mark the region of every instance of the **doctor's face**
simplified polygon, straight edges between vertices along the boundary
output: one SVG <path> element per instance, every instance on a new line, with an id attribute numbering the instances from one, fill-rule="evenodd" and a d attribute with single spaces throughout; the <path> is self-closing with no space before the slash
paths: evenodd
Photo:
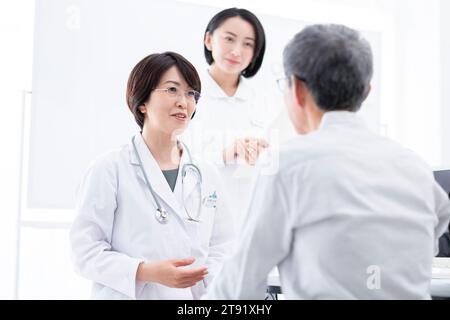
<path id="1" fill-rule="evenodd" d="M 148 126 L 153 131 L 158 131 L 165 134 L 172 135 L 178 135 L 184 132 L 188 125 L 196 107 L 196 100 L 199 94 L 189 86 L 179 71 L 177 67 L 173 66 L 164 73 L 159 82 L 156 88 L 152 91 L 148 100 L 140 109 L 145 115 L 144 126 Z"/>
<path id="2" fill-rule="evenodd" d="M 236 16 L 228 19 L 211 34 L 207 32 L 205 39 L 205 45 L 208 50 L 212 52 L 213 62 L 212 67 L 218 67 L 222 72 L 230 74 L 239 74 L 249 66 L 253 58 L 256 38 L 254 29 L 252 25 L 240 17 Z"/>

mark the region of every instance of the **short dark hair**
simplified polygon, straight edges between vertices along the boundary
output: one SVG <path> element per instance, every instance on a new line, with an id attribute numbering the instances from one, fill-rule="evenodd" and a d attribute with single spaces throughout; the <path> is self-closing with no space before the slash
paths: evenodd
<path id="1" fill-rule="evenodd" d="M 289 77 L 293 75 L 304 81 L 306 86 L 312 94 L 318 107 L 324 111 L 350 111 L 355 112 L 359 110 L 369 91 L 370 83 L 373 73 L 373 57 L 370 45 L 357 31 L 341 25 L 312 25 L 297 34 L 285 48 L 283 55 L 285 74 Z"/>
<path id="2" fill-rule="evenodd" d="M 201 93 L 201 82 L 198 74 L 195 68 L 189 61 L 179 54 L 174 52 L 166 52 L 158 54 L 151 54 L 140 61 L 133 69 L 129 77 L 127 85 L 126 98 L 129 109 L 133 113 L 136 122 L 142 130 L 145 116 L 138 108 L 146 103 L 150 97 L 152 91 L 155 89 L 164 73 L 173 66 L 176 66 L 185 80 L 192 89 Z"/>
<path id="3" fill-rule="evenodd" d="M 265 52 L 266 42 L 264 29 L 258 18 L 251 12 L 245 9 L 233 8 L 229 8 L 218 13 L 211 19 L 206 28 L 204 38 L 205 39 L 208 32 L 211 36 L 216 29 L 220 27 L 227 19 L 234 17 L 239 17 L 251 24 L 254 29 L 256 38 L 253 58 L 248 67 L 242 71 L 242 76 L 246 78 L 250 78 L 256 75 L 262 64 Z M 204 44 L 204 54 L 207 62 L 210 66 L 214 61 L 212 54 Z"/>

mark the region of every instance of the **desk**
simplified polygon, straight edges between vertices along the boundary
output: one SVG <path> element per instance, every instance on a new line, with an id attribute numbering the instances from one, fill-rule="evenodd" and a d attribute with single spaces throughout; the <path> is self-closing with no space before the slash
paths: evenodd
<path id="1" fill-rule="evenodd" d="M 431 295 L 434 297 L 446 298 L 450 298 L 450 279 L 432 279 L 431 284 Z"/>
<path id="2" fill-rule="evenodd" d="M 450 279 L 431 279 L 431 296 L 433 297 L 446 298 L 450 298 Z M 281 294 L 281 288 L 278 270 L 274 268 L 270 273 L 268 277 L 267 286 L 269 287 L 269 291 L 274 294 Z"/>

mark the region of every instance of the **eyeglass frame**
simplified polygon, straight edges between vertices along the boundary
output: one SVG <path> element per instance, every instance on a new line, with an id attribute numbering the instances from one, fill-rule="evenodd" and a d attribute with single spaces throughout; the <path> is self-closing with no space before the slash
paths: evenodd
<path id="1" fill-rule="evenodd" d="M 186 91 L 175 87 L 172 87 L 168 88 L 158 88 L 151 90 L 154 91 L 165 92 L 171 97 L 176 98 L 174 97 L 179 97 L 183 94 L 186 98 L 188 100 L 190 100 L 192 98 L 186 95 L 189 92 L 194 92 L 194 93 L 197 97 L 194 96 L 194 100 L 195 104 L 197 104 L 201 96 L 200 92 L 197 91 L 192 89 L 193 90 L 188 90 Z M 174 88 L 178 91 L 181 91 L 174 93 L 169 90 L 173 88 Z M 182 91 L 183 91 L 183 93 L 179 93 Z"/>
<path id="2" fill-rule="evenodd" d="M 277 83 L 278 88 L 283 94 L 286 90 L 286 88 L 290 87 L 292 81 L 291 80 L 291 76 L 287 76 L 287 77 L 277 79 L 276 81 Z M 306 79 L 305 78 L 294 75 L 292 75 L 301 81 L 307 83 Z"/>

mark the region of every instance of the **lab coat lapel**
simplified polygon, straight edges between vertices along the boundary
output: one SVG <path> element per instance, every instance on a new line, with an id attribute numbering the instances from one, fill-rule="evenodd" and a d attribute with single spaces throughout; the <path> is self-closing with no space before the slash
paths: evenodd
<path id="1" fill-rule="evenodd" d="M 182 211 L 180 204 L 172 191 L 156 161 L 144 141 L 141 135 L 138 133 L 135 137 L 135 141 L 136 147 L 143 164 L 144 170 L 152 187 L 159 198 L 160 199 L 168 206 L 179 215 Z M 139 161 L 136 157 L 132 143 L 130 143 L 130 159 L 132 164 L 133 164 L 138 175 L 143 181 L 145 184 L 145 179 L 143 175 L 142 170 L 139 165 Z"/>

